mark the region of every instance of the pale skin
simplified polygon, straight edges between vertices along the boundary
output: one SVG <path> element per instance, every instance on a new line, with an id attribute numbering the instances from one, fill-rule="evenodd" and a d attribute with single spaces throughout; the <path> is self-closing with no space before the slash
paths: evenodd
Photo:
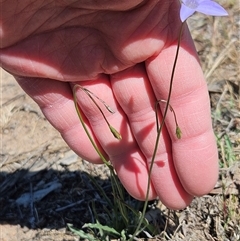
<path id="1" fill-rule="evenodd" d="M 93 1 L 85 0 L 32 1 L 28 0 L 1 0 L 0 33 L 1 42 L 0 58 L 1 66 L 14 76 L 24 91 L 36 101 L 49 122 L 59 131 L 66 142 L 78 155 L 91 162 L 98 164 L 102 162 L 89 141 L 78 118 L 73 101 L 72 88 L 77 83 L 88 89 L 104 100 L 116 112 L 112 114 L 103 109 L 109 122 L 122 136 L 122 140 L 115 140 L 99 111 L 83 91 L 77 90 L 78 102 L 89 130 L 104 156 L 111 161 L 127 191 L 134 197 L 141 200 L 145 199 L 148 176 L 148 170 L 152 157 L 157 134 L 154 107 L 156 100 L 167 98 L 172 67 L 181 23 L 179 17 L 179 0 L 124 0 L 120 1 L 106 0 Z M 175 134 L 175 124 L 172 112 L 168 112 L 165 126 L 162 133 L 151 176 L 150 200 L 158 197 L 168 208 L 181 209 L 189 205 L 194 196 L 200 196 L 209 192 L 215 185 L 218 175 L 218 160 L 216 144 L 211 125 L 209 101 L 207 87 L 190 34 L 185 25 L 173 86 L 171 104 L 176 112 L 178 123 L 182 131 L 182 138 L 178 140 Z M 163 113 L 165 104 L 161 103 L 159 110 L 159 116 Z"/>

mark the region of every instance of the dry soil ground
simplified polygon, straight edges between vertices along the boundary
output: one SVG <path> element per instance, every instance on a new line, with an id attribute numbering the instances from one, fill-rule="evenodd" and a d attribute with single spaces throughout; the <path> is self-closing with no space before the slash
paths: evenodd
<path id="1" fill-rule="evenodd" d="M 100 200 L 99 193 L 89 179 L 89 175 L 93 176 L 110 197 L 111 187 L 108 177 L 108 170 L 103 166 L 97 166 L 91 165 L 77 157 L 65 144 L 58 133 L 54 130 L 46 120 L 35 103 L 22 91 L 12 77 L 1 69 L 1 142 L 0 179 L 0 241 L 9 241 L 78 240 L 78 237 L 67 229 L 66 224 L 71 223 L 76 227 L 81 228 L 84 223 L 94 222 L 90 203 L 93 199 L 98 207 L 97 211 L 101 213 L 104 202 Z M 238 0 L 227 1 L 221 0 L 222 5 L 229 11 L 229 17 L 221 18 L 208 17 L 200 15 L 193 16 L 190 23 L 191 30 L 202 64 L 209 88 L 209 92 L 211 99 L 213 124 L 219 149 L 219 164 L 220 168 L 219 179 L 215 189 L 211 193 L 201 198 L 196 198 L 190 206 L 184 210 L 176 212 L 167 209 L 158 202 L 154 222 L 160 233 L 154 240 L 217 240 L 222 241 L 233 240 L 240 240 L 240 102 L 239 96 L 240 92 L 239 72 L 240 60 L 239 56 L 240 46 L 239 39 L 240 29 L 239 6 Z"/>

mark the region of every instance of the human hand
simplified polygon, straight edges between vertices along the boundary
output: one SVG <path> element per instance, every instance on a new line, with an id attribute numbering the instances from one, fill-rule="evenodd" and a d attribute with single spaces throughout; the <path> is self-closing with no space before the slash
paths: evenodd
<path id="1" fill-rule="evenodd" d="M 122 1 L 77 1 L 49 1 L 10 0 L 2 2 L 0 59 L 2 67 L 15 76 L 21 87 L 37 102 L 47 119 L 61 134 L 66 142 L 77 154 L 93 163 L 102 163 L 88 139 L 78 118 L 73 102 L 72 89 L 75 84 L 81 84 L 106 102 L 116 113 L 104 112 L 112 126 L 120 132 L 122 140 L 116 140 L 108 128 L 97 108 L 83 92 L 77 91 L 78 101 L 87 125 L 99 148 L 113 164 L 123 185 L 132 196 L 141 200 L 145 200 L 149 166 L 152 157 L 157 134 L 154 106 L 157 99 L 167 99 L 170 79 L 181 23 L 179 19 L 179 0 L 159 0 L 146 1 L 142 0 Z M 178 62 L 174 79 L 171 103 L 177 115 L 178 123 L 182 131 L 182 137 L 179 141 L 175 135 L 175 124 L 172 113 L 168 113 L 151 175 L 151 185 L 149 199 L 158 198 L 171 209 L 181 209 L 188 205 L 194 196 L 200 196 L 209 192 L 214 186 L 218 176 L 217 150 L 212 129 L 207 87 L 201 69 L 189 32 L 185 27 L 183 34 Z M 159 115 L 164 111 L 165 104 L 160 104 Z"/>

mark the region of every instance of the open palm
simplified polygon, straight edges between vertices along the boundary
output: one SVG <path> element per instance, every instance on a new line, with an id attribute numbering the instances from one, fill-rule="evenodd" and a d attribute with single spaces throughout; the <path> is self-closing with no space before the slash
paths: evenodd
<path id="1" fill-rule="evenodd" d="M 106 0 L 93 3 L 95 1 L 45 1 L 37 0 L 32 3 L 28 0 L 24 0 L 12 7 L 16 0 L 2 2 L 2 28 L 0 58 L 2 67 L 15 76 L 19 84 L 38 104 L 49 121 L 61 134 L 70 147 L 82 157 L 94 163 L 102 163 L 91 145 L 77 117 L 72 96 L 72 89 L 75 84 L 81 84 L 106 102 L 115 111 L 114 115 L 104 111 L 111 125 L 121 133 L 122 140 L 116 140 L 113 136 L 97 108 L 81 90 L 77 92 L 78 101 L 88 127 L 100 149 L 113 164 L 121 181 L 131 195 L 139 199 L 144 199 L 146 194 L 148 171 L 152 156 L 157 134 L 154 106 L 157 99 L 167 99 L 171 74 L 181 22 L 179 18 L 179 0 L 168 1 L 160 0 L 146 1 L 142 0 L 126 1 L 116 1 Z M 150 195 L 151 199 L 159 196 L 163 203 L 171 208 L 178 209 L 183 208 L 190 203 L 193 197 L 202 195 L 212 190 L 217 178 L 217 150 L 211 126 L 210 112 L 207 88 L 187 26 L 183 33 L 179 58 L 174 81 L 171 103 L 177 115 L 178 122 L 183 134 L 179 141 L 175 135 L 175 123 L 172 113 L 168 113 L 153 168 Z M 164 109 L 164 104 L 160 104 L 159 116 Z"/>

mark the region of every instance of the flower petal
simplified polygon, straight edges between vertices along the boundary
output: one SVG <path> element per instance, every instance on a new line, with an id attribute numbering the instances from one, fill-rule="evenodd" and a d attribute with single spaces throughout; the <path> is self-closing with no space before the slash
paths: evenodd
<path id="1" fill-rule="evenodd" d="M 180 14 L 180 18 L 183 23 L 188 17 L 189 17 L 197 10 L 193 9 L 192 9 L 183 4 L 181 5 Z"/>
<path id="2" fill-rule="evenodd" d="M 201 1 L 201 2 L 196 9 L 196 11 L 200 12 L 204 14 L 215 16 L 227 16 L 228 14 L 227 12 L 222 6 L 215 2 L 210 0 L 204 0 L 206 1 Z"/>

